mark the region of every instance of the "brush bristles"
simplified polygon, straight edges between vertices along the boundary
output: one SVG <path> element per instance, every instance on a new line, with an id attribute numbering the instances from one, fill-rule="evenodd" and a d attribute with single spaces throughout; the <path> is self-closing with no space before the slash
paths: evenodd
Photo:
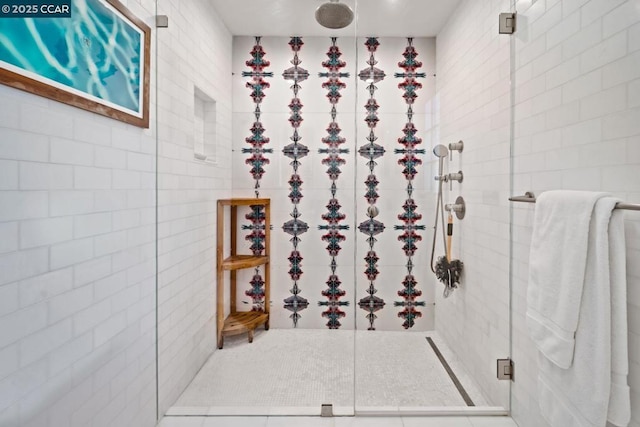
<path id="1" fill-rule="evenodd" d="M 439 281 L 451 288 L 458 288 L 463 270 L 464 265 L 462 261 L 458 260 L 452 260 L 450 263 L 444 255 L 438 258 L 435 268 L 435 274 Z"/>

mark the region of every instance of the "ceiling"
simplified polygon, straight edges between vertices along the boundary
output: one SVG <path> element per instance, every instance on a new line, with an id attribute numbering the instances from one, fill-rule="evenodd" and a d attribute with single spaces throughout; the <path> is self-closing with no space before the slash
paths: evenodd
<path id="1" fill-rule="evenodd" d="M 432 37 L 437 35 L 461 0 L 341 0 L 352 8 L 356 17 L 350 26 L 341 30 L 330 30 L 321 26 L 315 21 L 314 14 L 316 8 L 326 0 L 211 0 L 215 8 L 232 34 L 240 36 L 353 36 L 356 30 L 358 36 L 399 37 Z"/>

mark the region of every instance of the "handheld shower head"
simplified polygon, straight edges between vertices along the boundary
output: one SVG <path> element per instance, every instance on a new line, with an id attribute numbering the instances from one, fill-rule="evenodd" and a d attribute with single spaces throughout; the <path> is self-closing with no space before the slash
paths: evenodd
<path id="1" fill-rule="evenodd" d="M 434 155 L 440 158 L 443 158 L 447 156 L 449 152 L 448 148 L 444 145 L 440 144 L 435 147 L 434 147 L 433 151 Z"/>
<path id="2" fill-rule="evenodd" d="M 439 158 L 439 172 L 438 174 L 440 178 L 443 174 L 443 166 L 444 158 L 448 156 L 449 151 L 447 147 L 444 145 L 440 144 L 433 148 L 433 154 Z"/>

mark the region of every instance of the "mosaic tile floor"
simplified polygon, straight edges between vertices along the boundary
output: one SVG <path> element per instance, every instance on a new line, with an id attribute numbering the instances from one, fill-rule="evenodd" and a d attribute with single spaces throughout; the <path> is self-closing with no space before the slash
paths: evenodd
<path id="1" fill-rule="evenodd" d="M 397 417 L 350 417 L 330 418 L 308 417 L 257 417 L 166 417 L 160 422 L 159 427 L 298 427 L 302 426 L 307 427 L 519 427 L 512 419 L 507 417 Z"/>
<path id="2" fill-rule="evenodd" d="M 253 344 L 247 344 L 246 337 L 225 338 L 225 348 L 213 354 L 167 415 L 272 415 L 319 415 L 321 404 L 333 404 L 334 415 L 352 415 L 354 411 L 354 393 L 356 411 L 393 411 L 437 407 L 465 407 L 465 402 L 426 340 L 427 335 L 432 337 L 476 406 L 485 406 L 486 402 L 474 384 L 457 363 L 454 356 L 436 334 L 420 332 L 399 332 L 357 331 L 355 343 L 353 331 L 332 330 L 273 329 L 267 332 L 257 331 Z"/>

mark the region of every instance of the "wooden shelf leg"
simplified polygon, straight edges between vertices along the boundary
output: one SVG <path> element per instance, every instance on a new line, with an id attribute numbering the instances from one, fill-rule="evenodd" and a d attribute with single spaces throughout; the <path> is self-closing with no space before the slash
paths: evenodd
<path id="1" fill-rule="evenodd" d="M 251 328 L 248 332 L 248 342 L 251 343 L 253 342 L 254 334 L 254 330 L 252 329 Z"/>
<path id="2" fill-rule="evenodd" d="M 230 246 L 231 256 L 237 255 L 237 220 L 238 206 L 231 206 L 230 211 L 231 211 L 230 222 L 230 235 Z M 230 273 L 230 313 L 234 315 L 237 311 L 237 271 L 233 269 Z"/>
<path id="3" fill-rule="evenodd" d="M 222 268 L 223 256 L 223 251 L 224 247 L 223 243 L 224 235 L 224 207 L 220 201 L 217 202 L 217 220 L 216 243 L 216 256 L 217 260 L 216 267 L 216 314 L 217 336 L 217 342 L 219 350 L 223 348 L 223 337 L 222 333 L 224 325 L 224 273 Z"/>

